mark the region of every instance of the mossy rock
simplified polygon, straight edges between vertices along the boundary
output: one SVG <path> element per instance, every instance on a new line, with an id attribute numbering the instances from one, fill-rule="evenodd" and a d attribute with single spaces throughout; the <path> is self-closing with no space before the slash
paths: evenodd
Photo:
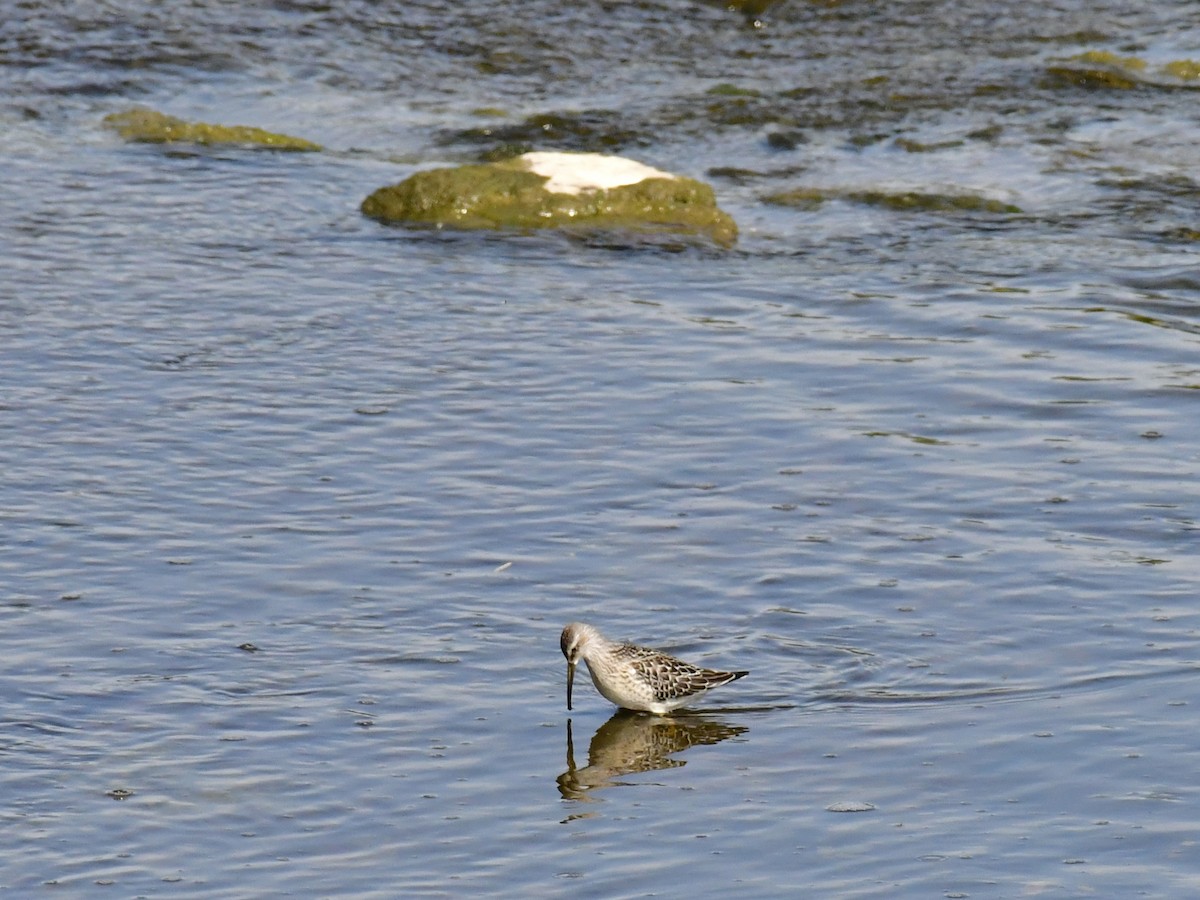
<path id="1" fill-rule="evenodd" d="M 1163 71 L 1170 76 L 1186 81 L 1196 80 L 1200 79 L 1200 62 L 1188 59 L 1170 61 L 1163 66 Z"/>
<path id="2" fill-rule="evenodd" d="M 1098 65 L 1135 72 L 1145 71 L 1147 67 L 1146 61 L 1137 56 L 1121 56 L 1110 51 L 1096 50 L 1089 50 L 1069 58 L 1069 61 L 1081 62 L 1088 65 Z"/>
<path id="3" fill-rule="evenodd" d="M 489 161 L 497 161 L 527 152 L 538 146 L 551 146 L 566 151 L 598 152 L 615 153 L 629 147 L 649 143 L 649 136 L 629 127 L 622 112 L 594 109 L 582 111 L 539 113 L 516 123 L 493 123 L 462 129 L 444 131 L 438 134 L 437 141 L 440 146 L 468 144 L 487 148 L 482 155 Z"/>
<path id="4" fill-rule="evenodd" d="M 790 190 L 769 195 L 763 198 L 768 203 L 775 205 L 787 206 L 807 211 L 812 211 L 817 209 L 827 201 L 838 197 L 835 192 L 811 188 L 796 188 Z"/>
<path id="5" fill-rule="evenodd" d="M 1001 201 L 972 194 L 950 194 L 912 191 L 898 192 L 870 191 L 850 192 L 847 197 L 853 201 L 900 211 L 961 212 L 979 212 L 995 214 L 1006 214 L 1021 213 L 1020 207 Z"/>
<path id="6" fill-rule="evenodd" d="M 128 141 L 155 143 L 188 143 L 204 145 L 237 145 L 289 151 L 317 151 L 322 149 L 320 145 L 301 138 L 270 132 L 260 128 L 248 126 L 230 126 L 188 121 L 147 108 L 140 107 L 106 116 L 103 123 Z"/>
<path id="7" fill-rule="evenodd" d="M 1080 68 L 1069 66 L 1049 66 L 1046 71 L 1052 80 L 1051 84 L 1092 89 L 1119 90 L 1132 90 L 1142 83 L 1139 79 L 1116 69 L 1090 67 Z"/>
<path id="8" fill-rule="evenodd" d="M 581 231 L 623 231 L 702 236 L 721 246 L 732 246 L 738 233 L 733 219 L 717 207 L 712 188 L 698 181 L 655 170 L 627 159 L 597 154 L 533 153 L 500 162 L 421 171 L 397 184 L 378 189 L 362 202 L 362 213 L 384 222 L 470 229 L 519 230 L 553 228 Z M 589 178 L 588 171 L 605 173 L 618 170 L 624 174 L 614 179 Z M 624 177 L 629 183 L 616 184 Z"/>
<path id="9" fill-rule="evenodd" d="M 912 191 L 889 192 L 880 190 L 844 191 L 809 188 L 799 188 L 765 197 L 766 202 L 808 210 L 816 209 L 826 201 L 838 199 L 903 212 L 978 212 L 992 214 L 1012 214 L 1021 212 L 1020 208 L 1011 204 L 973 194 L 958 194 Z"/>
<path id="10" fill-rule="evenodd" d="M 1184 82 L 1187 87 L 1194 87 L 1188 83 L 1200 79 L 1200 63 L 1189 59 L 1173 60 L 1151 71 L 1145 60 L 1134 56 L 1125 57 L 1106 51 L 1092 50 L 1070 57 L 1065 64 L 1048 66 L 1047 72 L 1056 84 L 1098 89 L 1128 90 L 1139 87 L 1170 89 L 1179 87 L 1179 82 Z"/>

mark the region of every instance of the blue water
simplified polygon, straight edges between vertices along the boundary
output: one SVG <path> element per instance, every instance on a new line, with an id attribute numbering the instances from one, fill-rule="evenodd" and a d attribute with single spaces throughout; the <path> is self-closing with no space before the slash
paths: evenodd
<path id="1" fill-rule="evenodd" d="M 757 28 L 717 4 L 473 6 L 456 16 L 422 5 L 135 8 L 122 21 L 60 3 L 9 21 L 0 151 L 11 187 L 0 229 L 7 262 L 0 284 L 0 783 L 4 889 L 21 896 L 619 896 L 1190 897 L 1199 889 L 1200 740 L 1196 734 L 1200 370 L 1192 89 L 1066 90 L 1040 81 L 1048 63 L 1097 46 L 1158 61 L 1200 56 L 1190 4 L 1137 9 L 1064 3 L 997 21 L 992 6 L 775 4 Z M 632 247 L 546 235 L 462 235 L 383 228 L 356 212 L 362 196 L 422 165 L 470 158 L 454 134 L 477 120 L 548 112 L 596 109 L 634 135 L 622 152 L 702 178 L 715 165 L 754 172 L 711 180 L 744 233 L 735 251 Z M 576 618 L 711 666 L 752 670 L 688 714 L 664 720 L 619 715 L 581 679 L 568 715 L 558 631 Z M 99 121 L 136 101 L 182 116 L 284 129 L 330 146 L 314 156 L 123 145 Z M 770 206 L 762 197 L 794 186 L 981 191 L 1021 206 L 1019 215 L 901 212 L 837 199 L 810 210 Z M 716 82 L 754 86 L 753 120 L 739 126 L 705 93 Z M 960 141 L 939 151 L 906 153 L 898 136 Z M 807 139 L 785 152 L 765 136 L 784 125 Z M 873 105 L 878 76 L 890 78 L 891 110 Z"/>

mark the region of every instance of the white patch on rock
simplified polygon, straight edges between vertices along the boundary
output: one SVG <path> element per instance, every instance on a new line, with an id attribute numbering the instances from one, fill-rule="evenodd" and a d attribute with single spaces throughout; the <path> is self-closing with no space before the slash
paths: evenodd
<path id="1" fill-rule="evenodd" d="M 549 178 L 544 188 L 553 193 L 577 194 L 582 192 L 614 188 L 637 183 L 650 178 L 664 178 L 673 179 L 677 176 L 624 157 L 593 153 L 578 153 L 546 151 L 526 153 L 520 157 L 535 174 Z"/>

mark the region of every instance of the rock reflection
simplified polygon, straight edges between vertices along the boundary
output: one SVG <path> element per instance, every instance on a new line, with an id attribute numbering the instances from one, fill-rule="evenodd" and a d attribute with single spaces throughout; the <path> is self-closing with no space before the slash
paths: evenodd
<path id="1" fill-rule="evenodd" d="M 620 709 L 595 732 L 589 745 L 587 766 L 576 767 L 571 719 L 567 721 L 567 770 L 556 779 L 563 799 L 586 800 L 592 790 L 623 784 L 619 779 L 626 775 L 684 766 L 686 761 L 670 758 L 696 745 L 712 745 L 747 732 L 747 727 L 729 725 L 710 717 L 694 715 L 653 716 Z"/>

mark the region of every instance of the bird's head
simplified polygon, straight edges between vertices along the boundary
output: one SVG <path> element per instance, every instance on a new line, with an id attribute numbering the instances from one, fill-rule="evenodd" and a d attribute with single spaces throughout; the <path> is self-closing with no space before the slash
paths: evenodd
<path id="1" fill-rule="evenodd" d="M 562 652 L 568 663 L 567 678 L 567 704 L 568 710 L 572 710 L 572 696 L 574 675 L 576 666 L 583 656 L 584 649 L 588 642 L 597 636 L 596 630 L 591 626 L 580 623 L 570 623 L 561 632 L 560 645 Z"/>

